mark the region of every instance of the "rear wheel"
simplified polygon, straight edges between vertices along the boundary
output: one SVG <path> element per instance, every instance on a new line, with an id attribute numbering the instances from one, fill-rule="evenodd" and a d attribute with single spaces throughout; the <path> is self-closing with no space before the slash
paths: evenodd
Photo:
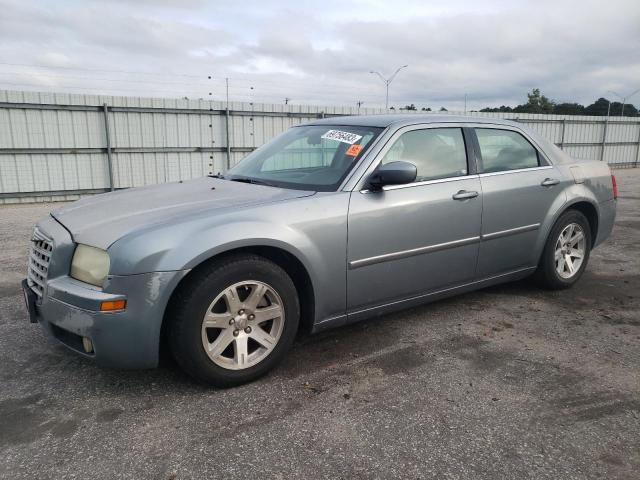
<path id="1" fill-rule="evenodd" d="M 549 235 L 535 276 L 538 283 L 547 288 L 554 289 L 563 289 L 571 287 L 582 275 L 586 267 L 589 258 L 591 246 L 591 233 L 588 221 L 581 212 L 574 210 L 568 210 L 556 222 Z"/>
<path id="2" fill-rule="evenodd" d="M 212 264 L 204 270 L 195 274 L 179 291 L 172 306 L 169 333 L 169 340 L 173 354 L 179 364 L 187 373 L 207 384 L 224 387 L 233 386 L 251 381 L 266 373 L 281 361 L 294 340 L 299 321 L 299 307 L 297 294 L 294 284 L 283 269 L 267 259 L 252 254 L 225 258 Z"/>

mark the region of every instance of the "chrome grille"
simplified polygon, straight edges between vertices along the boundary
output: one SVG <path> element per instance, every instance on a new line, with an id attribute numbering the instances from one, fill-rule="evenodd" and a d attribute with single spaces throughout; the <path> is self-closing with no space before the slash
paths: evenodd
<path id="1" fill-rule="evenodd" d="M 53 249 L 53 242 L 35 227 L 33 234 L 29 256 L 27 282 L 29 286 L 41 299 L 44 294 L 45 282 L 47 277 L 51 254 Z"/>

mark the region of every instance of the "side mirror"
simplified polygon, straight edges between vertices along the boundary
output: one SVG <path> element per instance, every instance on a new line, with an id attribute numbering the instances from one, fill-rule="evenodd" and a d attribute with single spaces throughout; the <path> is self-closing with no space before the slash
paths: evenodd
<path id="1" fill-rule="evenodd" d="M 369 185 L 373 190 L 378 190 L 387 185 L 398 185 L 411 183 L 416 180 L 417 172 L 416 166 L 412 163 L 404 161 L 394 161 L 380 166 L 372 173 L 368 180 Z"/>

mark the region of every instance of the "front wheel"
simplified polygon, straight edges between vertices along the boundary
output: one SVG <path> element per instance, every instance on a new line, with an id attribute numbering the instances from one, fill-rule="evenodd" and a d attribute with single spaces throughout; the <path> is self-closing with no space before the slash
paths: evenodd
<path id="1" fill-rule="evenodd" d="M 550 289 L 565 289 L 570 287 L 578 281 L 585 269 L 589 258 L 591 247 L 591 230 L 587 219 L 582 213 L 576 210 L 570 210 L 561 215 L 554 225 L 547 240 L 535 277 L 539 284 Z"/>
<path id="2" fill-rule="evenodd" d="M 300 313 L 297 294 L 294 284 L 284 270 L 276 264 L 262 257 L 251 255 L 243 255 L 225 258 L 210 265 L 193 276 L 179 291 L 172 305 L 169 332 L 169 340 L 174 357 L 180 366 L 188 373 L 200 381 L 214 386 L 227 387 L 252 381 L 272 369 L 284 356 L 292 344 L 298 327 Z"/>

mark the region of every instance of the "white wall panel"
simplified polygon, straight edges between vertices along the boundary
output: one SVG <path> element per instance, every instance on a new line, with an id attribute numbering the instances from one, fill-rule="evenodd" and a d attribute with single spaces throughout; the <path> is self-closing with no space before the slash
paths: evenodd
<path id="1" fill-rule="evenodd" d="M 52 109 L 14 108 L 0 105 L 0 203 L 22 201 L 53 191 L 70 191 L 64 198 L 78 198 L 73 192 L 109 188 L 109 179 L 103 106 L 197 110 L 189 113 L 164 111 L 108 111 L 114 183 L 115 189 L 188 179 L 226 170 L 227 164 L 234 165 L 248 153 L 234 149 L 256 148 L 292 126 L 316 119 L 323 113 L 345 115 L 385 113 L 380 109 L 332 106 L 314 106 L 231 102 L 229 123 L 230 159 L 226 153 L 227 126 L 225 114 L 218 113 L 226 107 L 226 103 L 197 100 L 146 98 L 9 91 L 0 91 L 0 102 L 49 105 Z M 577 158 L 600 159 L 606 118 L 601 117 L 472 112 L 474 116 L 511 119 L 522 123 L 556 144 L 563 143 L 565 152 Z M 640 119 L 612 117 L 608 120 L 604 160 L 615 165 L 634 165 L 639 159 Z M 67 106 L 86 108 L 88 110 L 74 110 Z M 23 194 L 18 198 L 11 198 L 12 193 Z M 247 112 L 238 116 L 235 111 Z M 39 149 L 31 154 L 28 149 Z"/>

